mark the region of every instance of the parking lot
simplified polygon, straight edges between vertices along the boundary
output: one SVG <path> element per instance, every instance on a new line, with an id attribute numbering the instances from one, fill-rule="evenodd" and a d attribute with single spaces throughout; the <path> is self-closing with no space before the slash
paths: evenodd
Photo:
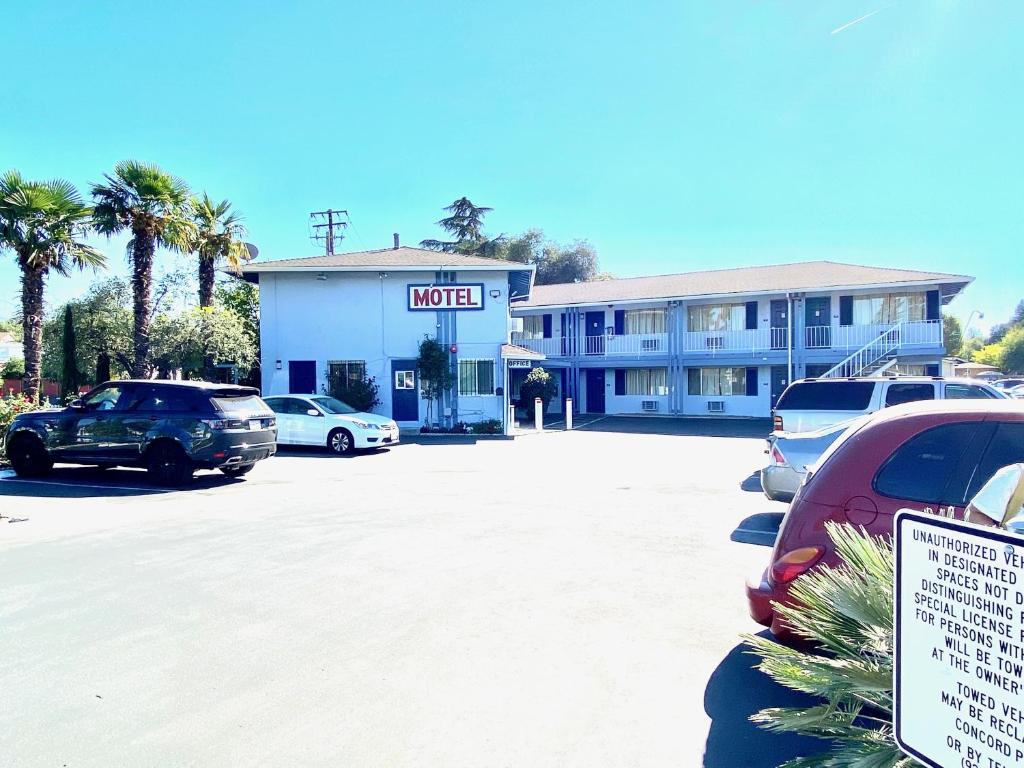
<path id="1" fill-rule="evenodd" d="M 807 749 L 806 742 L 758 731 L 745 719 L 760 707 L 792 705 L 796 699 L 753 670 L 737 635 L 761 629 L 746 616 L 743 578 L 765 564 L 783 506 L 767 501 L 756 487 L 767 423 L 621 418 L 596 420 L 579 430 L 465 445 L 409 445 L 349 458 L 293 449 L 261 464 L 243 481 L 203 472 L 188 491 L 155 491 L 139 471 L 60 467 L 45 481 L 24 482 L 0 472 L 0 513 L 21 522 L 0 521 L 0 548 L 3 557 L 0 752 L 11 766 L 286 765 L 407 766 L 772 766 Z"/>

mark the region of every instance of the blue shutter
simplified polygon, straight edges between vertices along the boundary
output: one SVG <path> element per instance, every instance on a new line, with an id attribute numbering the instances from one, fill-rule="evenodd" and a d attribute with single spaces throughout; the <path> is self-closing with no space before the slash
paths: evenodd
<path id="1" fill-rule="evenodd" d="M 940 368 L 939 364 L 929 364 L 925 366 L 925 376 L 940 376 Z"/>
<path id="2" fill-rule="evenodd" d="M 758 396 L 758 367 L 748 367 L 746 370 L 746 396 Z"/>
<path id="3" fill-rule="evenodd" d="M 746 304 L 746 315 L 745 330 L 756 330 L 758 326 L 758 301 L 748 301 Z"/>
<path id="4" fill-rule="evenodd" d="M 940 299 L 938 290 L 932 290 L 927 292 L 926 297 L 926 320 L 940 320 Z"/>
<path id="5" fill-rule="evenodd" d="M 626 394 L 626 373 L 625 369 L 615 369 L 615 395 L 620 396 Z"/>
<path id="6" fill-rule="evenodd" d="M 840 296 L 840 326 L 849 326 L 853 325 L 853 296 Z"/>
<path id="7" fill-rule="evenodd" d="M 614 331 L 616 335 L 623 335 L 625 332 L 625 310 L 615 310 L 614 315 Z"/>
<path id="8" fill-rule="evenodd" d="M 552 338 L 552 314 L 543 314 L 543 338 Z"/>

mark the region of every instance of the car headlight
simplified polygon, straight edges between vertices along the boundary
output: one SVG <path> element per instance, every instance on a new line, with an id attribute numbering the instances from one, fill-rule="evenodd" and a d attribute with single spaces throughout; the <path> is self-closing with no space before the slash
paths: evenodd
<path id="1" fill-rule="evenodd" d="M 354 419 L 351 421 L 354 425 L 362 429 L 370 429 L 373 427 L 369 423 Z"/>

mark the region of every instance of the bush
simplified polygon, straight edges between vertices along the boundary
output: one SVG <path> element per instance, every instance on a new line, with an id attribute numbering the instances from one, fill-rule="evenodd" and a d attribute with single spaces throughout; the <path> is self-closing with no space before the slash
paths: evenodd
<path id="1" fill-rule="evenodd" d="M 329 376 L 328 384 L 325 388 L 325 393 L 345 403 L 359 411 L 370 412 L 380 404 L 379 396 L 379 388 L 374 377 L 363 376 L 359 379 L 348 380 L 339 375 Z"/>
<path id="2" fill-rule="evenodd" d="M 783 686 L 824 699 L 822 704 L 808 708 L 769 708 L 758 713 L 750 719 L 769 730 L 812 736 L 832 741 L 832 752 L 829 756 L 799 758 L 784 765 L 791 767 L 829 765 L 841 766 L 868 765 L 877 768 L 917 765 L 895 745 L 892 727 L 893 697 L 893 551 L 890 541 L 874 538 L 861 529 L 829 522 L 825 524 L 843 564 L 835 568 L 823 567 L 797 578 L 789 592 L 795 604 L 775 606 L 796 634 L 810 642 L 819 652 L 794 649 L 758 636 L 744 636 L 761 660 L 757 667 Z"/>
<path id="3" fill-rule="evenodd" d="M 14 418 L 21 413 L 37 410 L 48 406 L 37 404 L 22 395 L 18 394 L 7 398 L 0 396 L 0 462 L 6 459 L 4 447 L 6 432 Z"/>
<path id="4" fill-rule="evenodd" d="M 0 379 L 22 379 L 25 375 L 25 364 L 23 359 L 19 358 L 12 358 L 0 367 Z"/>
<path id="5" fill-rule="evenodd" d="M 501 421 L 497 419 L 489 419 L 474 423 L 470 427 L 473 434 L 501 434 L 503 430 L 503 426 Z"/>
<path id="6" fill-rule="evenodd" d="M 538 396 L 542 401 L 544 410 L 547 410 L 550 400 L 557 394 L 558 386 L 554 378 L 540 366 L 532 369 L 522 383 L 520 389 L 520 403 L 525 407 L 529 407 Z"/>

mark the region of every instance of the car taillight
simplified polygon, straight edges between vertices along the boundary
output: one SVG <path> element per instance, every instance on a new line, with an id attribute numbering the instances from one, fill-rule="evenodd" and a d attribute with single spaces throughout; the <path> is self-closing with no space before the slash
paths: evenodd
<path id="1" fill-rule="evenodd" d="M 228 426 L 228 421 L 221 419 L 203 419 L 202 422 L 204 424 L 212 430 L 218 431 L 226 429 Z"/>
<path id="2" fill-rule="evenodd" d="M 778 447 L 777 443 L 773 443 L 769 454 L 771 465 L 785 465 L 787 462 L 785 456 Z"/>
<path id="3" fill-rule="evenodd" d="M 817 546 L 803 547 L 788 552 L 772 565 L 772 576 L 775 583 L 786 584 L 810 570 L 822 557 L 825 551 L 823 547 Z"/>
<path id="4" fill-rule="evenodd" d="M 773 431 L 783 431 L 784 427 L 783 419 L 781 415 L 775 414 L 773 417 Z"/>

